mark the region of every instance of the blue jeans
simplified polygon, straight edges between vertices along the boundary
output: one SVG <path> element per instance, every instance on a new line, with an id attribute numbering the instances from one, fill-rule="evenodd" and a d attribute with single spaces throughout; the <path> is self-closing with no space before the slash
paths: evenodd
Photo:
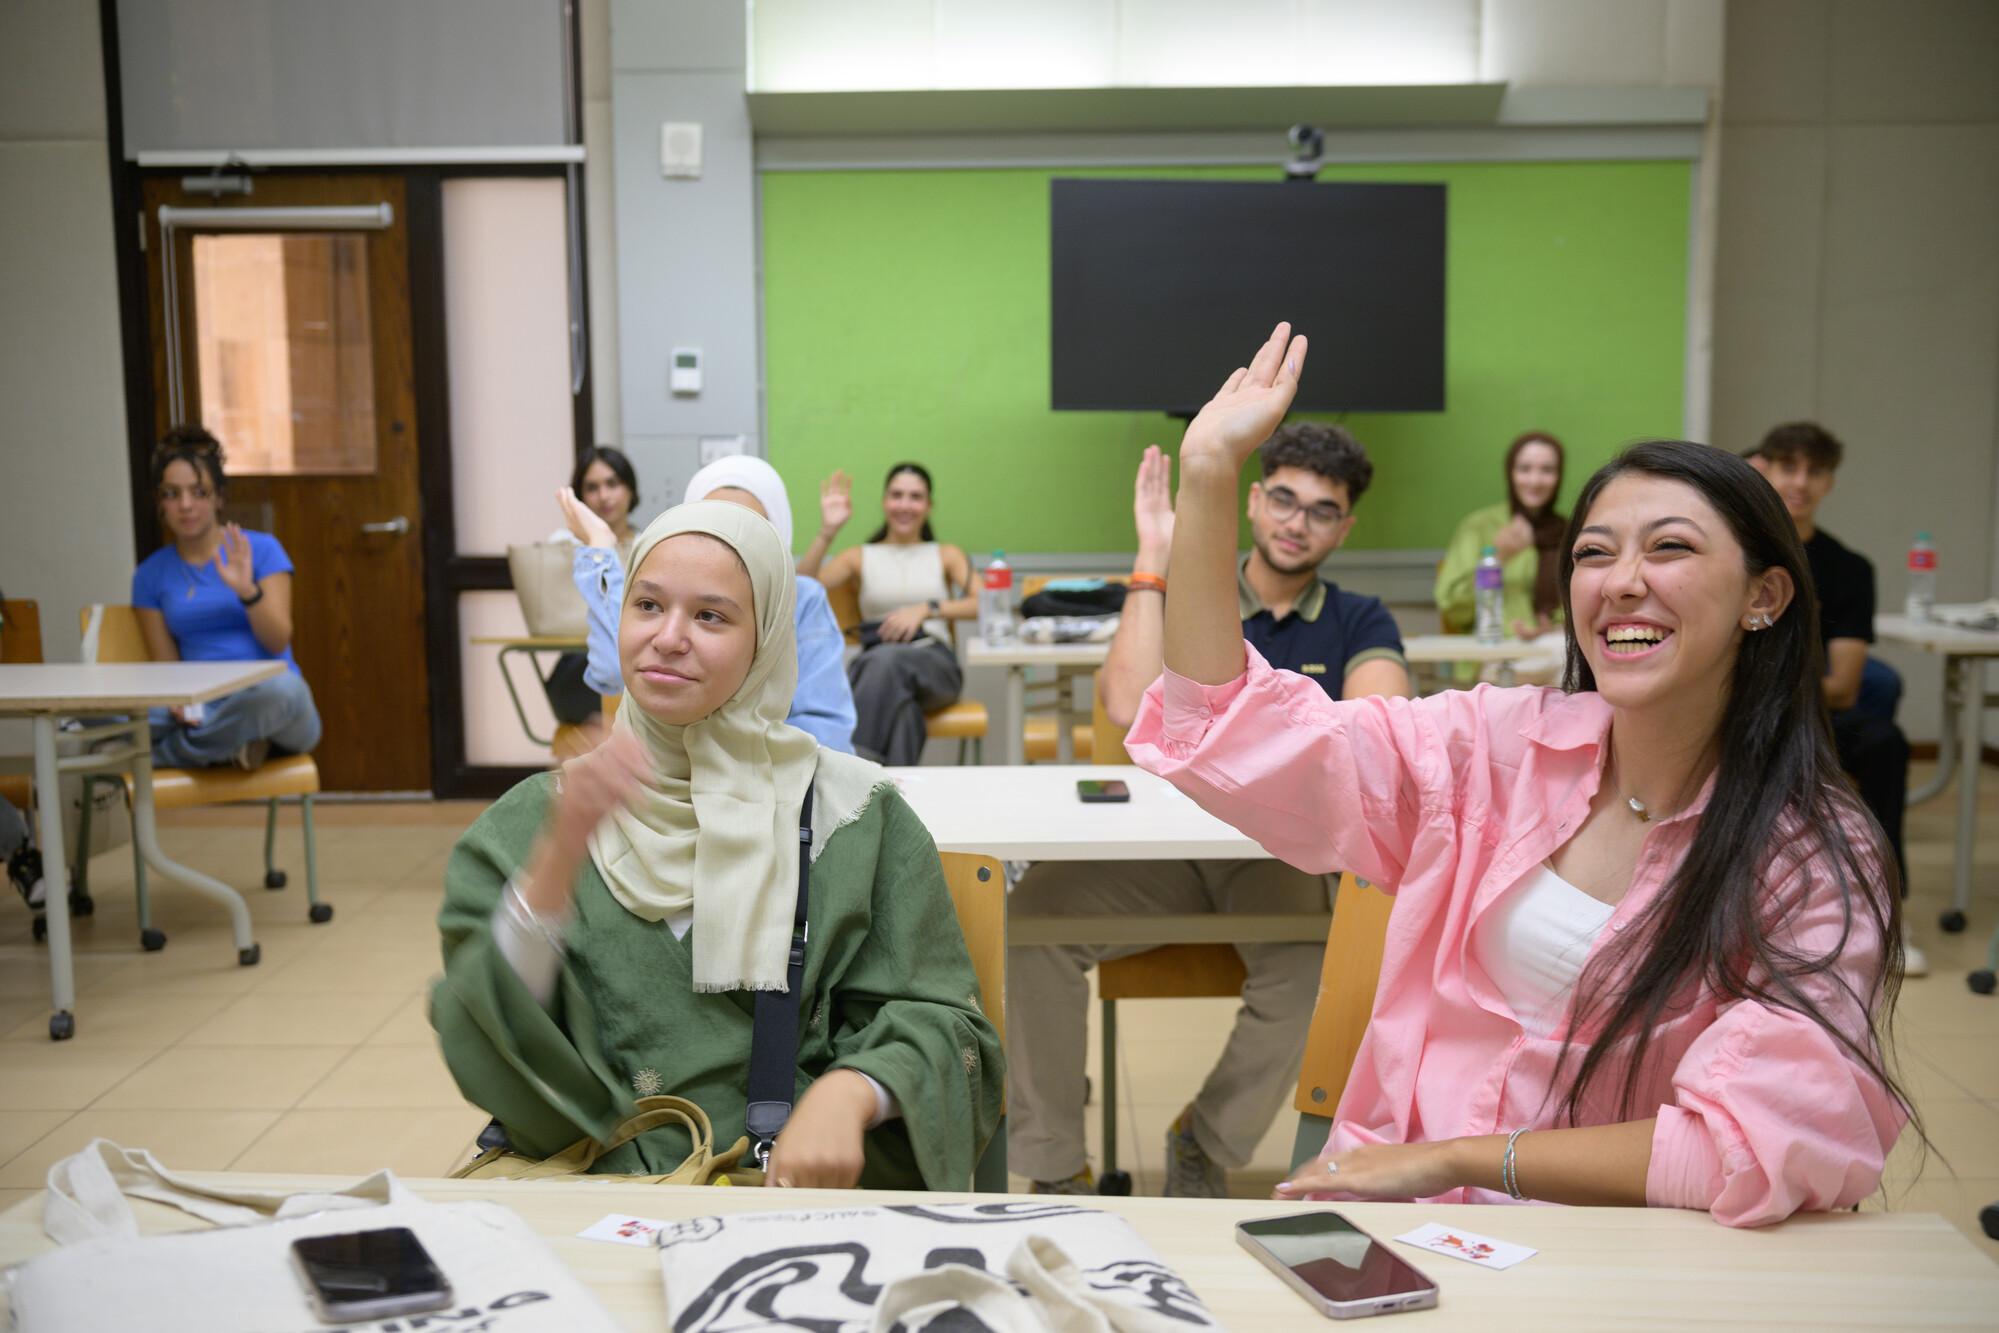
<path id="1" fill-rule="evenodd" d="M 1864 664 L 1858 695 L 1853 710 L 1866 716 L 1893 723 L 1903 690 L 1903 682 L 1898 672 L 1889 664 L 1869 655 Z"/>
<path id="2" fill-rule="evenodd" d="M 309 687 L 299 674 L 290 671 L 206 704 L 204 720 L 194 727 L 175 723 L 167 709 L 151 709 L 153 762 L 156 767 L 192 768 L 231 764 L 240 748 L 256 740 L 268 741 L 274 748 L 293 753 L 309 753 L 321 736 L 321 723 Z"/>

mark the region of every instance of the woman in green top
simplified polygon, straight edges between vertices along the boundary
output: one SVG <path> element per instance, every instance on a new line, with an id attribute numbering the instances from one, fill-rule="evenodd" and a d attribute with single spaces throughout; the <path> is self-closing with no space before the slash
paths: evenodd
<path id="1" fill-rule="evenodd" d="M 743 1134 L 754 994 L 783 989 L 798 885 L 799 817 L 808 786 L 812 793 L 807 942 L 793 1111 L 770 1160 L 769 1182 L 800 1187 L 964 1188 L 998 1121 L 1005 1067 L 995 1031 L 978 1008 L 978 988 L 931 838 L 880 767 L 830 750 L 784 722 L 796 680 L 791 562 L 770 522 L 740 506 L 705 501 L 668 510 L 640 538 L 631 554 L 617 645 L 626 692 L 607 741 L 592 753 L 518 785 L 487 810 L 452 851 L 440 921 L 446 967 L 430 1005 L 446 1061 L 466 1097 L 498 1117 L 517 1151 L 544 1157 L 585 1136 L 605 1140 L 645 1094 L 674 1093 L 704 1107 L 723 1146 Z M 674 1169 L 692 1148 L 683 1130 L 669 1126 L 647 1133 L 599 1160 L 597 1172 L 660 1173 Z"/>
<path id="2" fill-rule="evenodd" d="M 1569 520 L 1554 509 L 1562 478 L 1565 449 L 1553 435 L 1535 430 L 1518 437 L 1507 450 L 1504 467 L 1508 488 L 1508 501 L 1469 513 L 1458 525 L 1438 571 L 1434 594 L 1447 633 L 1471 633 L 1475 622 L 1475 572 L 1485 546 L 1495 547 L 1503 569 L 1505 622 L 1516 637 L 1527 639 L 1552 629 L 1560 618 L 1559 549 Z"/>

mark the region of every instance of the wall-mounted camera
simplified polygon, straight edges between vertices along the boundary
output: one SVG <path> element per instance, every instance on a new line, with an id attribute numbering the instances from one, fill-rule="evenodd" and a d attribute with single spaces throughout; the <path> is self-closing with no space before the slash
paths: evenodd
<path id="1" fill-rule="evenodd" d="M 1288 140 L 1294 152 L 1292 158 L 1285 164 L 1286 180 L 1313 184 L 1322 163 L 1324 144 L 1324 134 L 1315 126 L 1300 123 L 1292 126 L 1288 133 Z"/>

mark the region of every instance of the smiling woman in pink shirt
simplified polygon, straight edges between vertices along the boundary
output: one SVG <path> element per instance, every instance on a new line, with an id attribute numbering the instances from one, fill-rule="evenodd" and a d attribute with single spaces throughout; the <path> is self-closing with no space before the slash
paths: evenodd
<path id="1" fill-rule="evenodd" d="M 1637 445 L 1598 472 L 1580 494 L 1560 564 L 1569 643 L 1564 687 L 1451 691 L 1426 699 L 1331 700 L 1309 679 L 1270 669 L 1235 631 L 1233 506 L 1240 467 L 1284 417 L 1304 362 L 1306 341 L 1281 324 L 1249 367 L 1236 371 L 1186 431 L 1166 613 L 1164 677 L 1150 688 L 1127 742 L 1133 757 L 1289 863 L 1313 873 L 1345 868 L 1396 894 L 1373 1012 L 1321 1158 L 1278 1188 L 1281 1196 L 1699 1207 L 1728 1225 L 1760 1225 L 1803 1210 L 1845 1207 L 1873 1192 L 1910 1108 L 1880 1054 L 1900 979 L 1898 896 L 1879 830 L 1842 781 L 1819 702 L 1820 657 L 1810 579 L 1793 528 L 1769 486 L 1732 454 L 1678 441 Z"/>

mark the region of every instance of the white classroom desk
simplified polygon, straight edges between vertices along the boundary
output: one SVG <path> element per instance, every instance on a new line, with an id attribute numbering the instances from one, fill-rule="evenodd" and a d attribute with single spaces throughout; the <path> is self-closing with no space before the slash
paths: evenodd
<path id="1" fill-rule="evenodd" d="M 1267 858 L 1271 855 L 1257 843 L 1209 814 L 1162 779 L 1133 766 L 1024 765 L 1016 766 L 904 767 L 887 770 L 941 851 L 987 855 L 1003 861 L 1224 860 Z M 1223 942 L 1324 941 L 1331 921 L 1328 913 L 1083 915 L 1043 917 L 1008 916 L 1009 944 L 1099 943 L 1140 944 Z M 1085 804 L 1077 798 L 1076 782 L 1083 779 L 1120 780 L 1130 788 L 1131 801 L 1120 804 Z"/>
<path id="2" fill-rule="evenodd" d="M 0 665 L 0 715 L 31 719 L 34 738 L 33 766 L 46 892 L 46 916 L 52 1002 L 50 1036 L 61 1041 L 74 1034 L 75 994 L 67 897 L 68 877 L 62 823 L 61 774 L 87 770 L 132 772 L 134 837 L 149 868 L 222 904 L 229 914 L 240 963 L 251 966 L 259 959 L 248 909 L 240 895 L 221 882 L 169 860 L 158 845 L 154 814 L 148 709 L 204 703 L 272 678 L 287 669 L 281 660 L 253 662 L 208 662 Z M 130 720 L 90 726 L 84 737 L 115 742 L 101 751 L 57 759 L 58 724 L 66 717 L 96 718 L 124 714 Z"/>
<path id="3" fill-rule="evenodd" d="M 1512 685 L 1515 670 L 1523 666 L 1539 668 L 1550 665 L 1560 668 L 1563 658 L 1563 650 L 1542 643 L 1511 638 L 1495 643 L 1482 642 L 1473 635 L 1455 634 L 1430 634 L 1404 637 L 1404 659 L 1412 665 L 1423 664 L 1443 665 L 1463 662 L 1497 666 L 1500 686 Z"/>
<path id="4" fill-rule="evenodd" d="M 1875 617 L 1876 638 L 1908 645 L 1943 658 L 1943 690 L 1938 769 L 1931 783 L 1907 795 L 1910 805 L 1928 801 L 1941 792 L 1956 772 L 1959 782 L 1952 899 L 1939 924 L 1948 933 L 1964 930 L 1974 868 L 1974 848 L 1977 825 L 1977 791 L 1983 751 L 1983 721 L 1986 707 L 1999 705 L 1999 695 L 1988 695 L 1983 685 L 1986 660 L 1999 656 L 1999 632 L 1971 630 L 1929 620 L 1912 620 L 1904 615 L 1883 614 Z M 1940 611 L 1971 609 L 1938 607 Z"/>
<path id="5" fill-rule="evenodd" d="M 1769 1228 L 1733 1231 L 1696 1212 L 1660 1209 L 1344 1203 L 1332 1206 L 1439 1283 L 1438 1308 L 1389 1316 L 1383 1333 L 1465 1330 L 1699 1329 L 1992 1327 L 1999 1308 L 1999 1267 L 1934 1214 L 1868 1212 L 1803 1215 Z M 630 1333 L 654 1333 L 667 1327 L 663 1285 L 655 1250 L 579 1239 L 576 1234 L 612 1211 L 669 1220 L 770 1210 L 925 1204 L 943 1201 L 1046 1204 L 1023 1196 L 702 1188 L 581 1181 L 510 1182 L 413 1179 L 403 1182 L 432 1202 L 489 1200 L 514 1208 Z M 1235 1243 L 1236 1222 L 1316 1205 L 1268 1201 L 1092 1196 L 1076 1204 L 1126 1218 L 1229 1330 L 1322 1330 L 1330 1325 Z M 1506 1271 L 1485 1270 L 1389 1240 L 1430 1221 L 1536 1247 L 1537 1255 Z M 40 1193 L 0 1213 L 0 1269 L 51 1249 L 40 1228 Z M 189 1172 L 194 1179 L 250 1189 L 297 1192 L 349 1184 L 348 1178 Z M 143 1235 L 188 1226 L 189 1218 L 158 1205 L 133 1201 Z M 298 1328 L 316 1327 L 302 1297 Z M 7 1320 L 5 1286 L 0 1286 L 0 1325 Z"/>
<path id="6" fill-rule="evenodd" d="M 967 667 L 997 667 L 1006 669 L 1007 729 L 1004 754 L 1007 765 L 1018 766 L 1025 763 L 1026 676 L 1034 668 L 1054 668 L 1056 677 L 1057 762 L 1068 764 L 1074 760 L 1071 699 L 1074 679 L 1095 673 L 1107 658 L 1109 642 L 1038 644 L 1013 641 L 997 645 L 988 644 L 974 632 L 963 648 Z"/>

